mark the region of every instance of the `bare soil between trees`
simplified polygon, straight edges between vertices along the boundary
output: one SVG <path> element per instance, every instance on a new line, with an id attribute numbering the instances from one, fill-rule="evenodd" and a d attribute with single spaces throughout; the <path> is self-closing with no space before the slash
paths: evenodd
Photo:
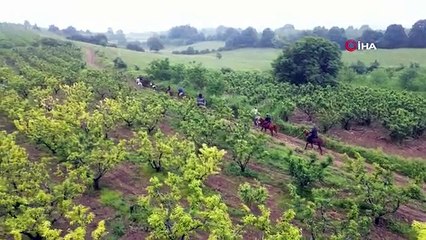
<path id="1" fill-rule="evenodd" d="M 380 149 L 385 153 L 393 155 L 398 155 L 402 157 L 413 158 L 420 158 L 426 162 L 426 134 L 418 139 L 409 139 L 405 141 L 400 145 L 397 144 L 391 141 L 389 136 L 389 132 L 378 123 L 373 123 L 369 126 L 362 126 L 356 125 L 352 126 L 351 130 L 346 130 L 337 125 L 331 129 L 327 134 L 344 143 L 352 145 L 375 149 Z M 312 125 L 313 121 L 308 121 L 307 115 L 299 110 L 297 110 L 290 116 L 289 121 L 293 123 Z"/>

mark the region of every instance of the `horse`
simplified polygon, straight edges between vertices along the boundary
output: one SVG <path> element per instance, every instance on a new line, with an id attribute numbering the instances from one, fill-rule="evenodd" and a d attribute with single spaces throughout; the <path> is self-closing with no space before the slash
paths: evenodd
<path id="1" fill-rule="evenodd" d="M 168 94 L 170 96 L 174 96 L 173 90 L 172 92 L 169 88 L 167 91 L 166 89 L 166 94 Z"/>
<path id="2" fill-rule="evenodd" d="M 271 123 L 267 126 L 265 126 L 265 119 L 261 118 L 259 120 L 259 125 L 261 126 L 261 130 L 262 132 L 268 130 L 270 130 L 271 136 L 274 136 L 273 133 L 278 133 L 277 126 L 278 125 L 276 125 L 272 123 Z"/>
<path id="3" fill-rule="evenodd" d="M 140 77 L 138 78 L 142 86 L 148 88 L 146 87 L 151 87 L 152 85 L 151 81 L 146 78 L 142 77 Z"/>
<path id="4" fill-rule="evenodd" d="M 253 119 L 254 126 L 257 128 L 260 126 L 260 120 L 259 122 L 260 118 L 259 116 L 255 116 Z"/>
<path id="5" fill-rule="evenodd" d="M 324 141 L 319 137 L 315 138 L 310 142 L 308 140 L 308 138 L 307 138 L 310 132 L 306 130 L 305 129 L 304 134 L 306 138 L 306 142 L 305 149 L 306 150 L 308 145 L 311 144 L 311 148 L 313 148 L 313 144 L 316 144 L 318 147 L 320 151 L 320 154 L 323 155 L 322 146 L 324 145 Z"/>

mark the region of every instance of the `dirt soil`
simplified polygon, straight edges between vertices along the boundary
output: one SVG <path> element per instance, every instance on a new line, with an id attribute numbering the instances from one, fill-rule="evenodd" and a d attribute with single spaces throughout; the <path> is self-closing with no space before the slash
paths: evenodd
<path id="1" fill-rule="evenodd" d="M 350 131 L 345 130 L 338 126 L 331 129 L 327 134 L 338 140 L 351 145 L 356 145 L 368 148 L 379 149 L 386 153 L 399 156 L 413 158 L 421 158 L 426 161 L 426 135 L 418 139 L 411 139 L 404 141 L 400 146 L 390 140 L 388 131 L 379 124 L 377 123 L 372 123 L 371 126 L 360 126 L 354 125 Z M 294 123 L 312 125 L 312 121 L 308 121 L 307 115 L 299 110 L 297 110 L 290 116 L 289 121 Z"/>
<path id="2" fill-rule="evenodd" d="M 127 162 L 120 165 L 108 173 L 101 181 L 101 187 L 105 187 L 119 191 L 127 195 L 140 195 L 146 193 L 145 189 L 149 183 L 149 178 L 141 173 L 139 166 L 132 163 Z M 279 199 L 282 194 L 281 184 L 290 181 L 289 177 L 277 170 L 261 164 L 255 163 L 250 163 L 249 168 L 258 172 L 265 173 L 273 179 L 278 184 L 265 185 L 268 189 L 270 196 L 267 203 L 271 210 L 271 219 L 277 219 L 281 216 L 282 212 Z M 211 176 L 206 182 L 206 185 L 221 193 L 224 201 L 232 207 L 238 207 L 240 203 L 237 190 L 239 185 L 245 181 L 250 182 L 254 182 L 250 179 L 241 177 L 229 176 L 223 173 Z M 78 202 L 90 207 L 97 217 L 94 222 L 90 227 L 89 232 L 94 229 L 95 225 L 99 219 L 109 219 L 114 215 L 114 211 L 100 204 L 98 193 L 91 193 L 79 199 Z M 421 210 L 413 204 L 406 204 L 399 209 L 397 213 L 397 217 L 408 222 L 415 220 L 426 221 L 426 210 Z M 279 134 L 272 139 L 279 144 L 283 144 L 293 149 L 302 149 L 304 146 L 304 141 L 283 134 Z M 399 236 L 390 232 L 386 229 L 382 227 L 376 227 L 372 235 L 373 239 L 404 239 Z M 144 239 L 147 235 L 147 233 L 137 229 L 131 229 L 120 239 Z M 344 164 L 343 155 L 325 148 L 325 154 L 330 154 L 334 160 L 334 168 L 339 169 Z M 113 137 L 118 138 L 125 139 L 129 138 L 133 133 L 124 127 L 113 131 Z M 31 144 L 24 144 L 29 153 L 30 158 L 37 158 L 43 153 Z M 166 122 L 160 124 L 161 130 L 167 134 L 174 134 L 173 129 L 168 126 Z M 407 182 L 407 178 L 403 176 L 395 174 L 397 181 L 403 184 Z M 6 126 L 5 121 L 0 121 L 1 129 L 13 130 L 10 126 Z M 249 235 L 244 239 L 253 239 Z M 316 149 L 310 152 L 317 152 Z"/>
<path id="3" fill-rule="evenodd" d="M 85 54 L 85 59 L 88 66 L 95 69 L 100 69 L 101 67 L 96 61 L 96 54 L 94 50 L 94 49 L 87 47 L 88 48 L 84 48 Z"/>

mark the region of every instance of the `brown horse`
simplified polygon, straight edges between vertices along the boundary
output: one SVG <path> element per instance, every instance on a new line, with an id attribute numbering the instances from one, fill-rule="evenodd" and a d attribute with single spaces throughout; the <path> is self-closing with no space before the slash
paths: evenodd
<path id="1" fill-rule="evenodd" d="M 313 148 L 313 144 L 316 144 L 318 147 L 320 151 L 321 156 L 323 154 L 322 147 L 323 145 L 324 147 L 324 142 L 320 137 L 316 138 L 315 138 L 310 142 L 309 142 L 307 138 L 309 134 L 309 131 L 305 130 L 304 132 L 305 138 L 306 136 L 306 141 L 305 150 L 306 150 L 308 145 L 310 144 L 311 146 L 311 148 Z"/>
<path id="2" fill-rule="evenodd" d="M 270 130 L 271 136 L 274 136 L 273 133 L 278 133 L 277 126 L 278 125 L 274 125 L 276 124 L 271 123 L 267 126 L 265 126 L 266 122 L 265 123 L 265 119 L 261 118 L 259 118 L 259 125 L 261 126 L 261 130 L 262 132 L 268 130 Z"/>

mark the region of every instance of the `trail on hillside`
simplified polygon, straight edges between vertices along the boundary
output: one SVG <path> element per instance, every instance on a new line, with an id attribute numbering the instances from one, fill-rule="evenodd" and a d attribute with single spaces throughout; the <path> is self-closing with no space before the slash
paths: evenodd
<path id="1" fill-rule="evenodd" d="M 408 203 L 404 205 L 401 205 L 396 214 L 402 218 L 409 222 L 414 219 L 420 221 L 426 221 L 426 209 L 421 209 L 413 203 Z M 304 149 L 305 141 L 281 133 L 277 133 L 272 137 L 272 141 L 283 144 L 287 147 L 294 150 L 300 149 Z M 314 146 L 315 150 L 309 150 L 310 153 L 314 153 L 318 156 L 322 157 L 329 155 L 333 158 L 333 164 L 332 168 L 338 171 L 342 171 L 344 167 L 345 163 L 345 158 L 344 154 L 341 154 L 329 149 L 323 147 L 323 151 L 324 155 L 322 156 L 319 154 L 319 150 Z M 393 173 L 396 184 L 400 185 L 404 185 L 408 184 L 410 179 L 407 177 L 394 172 Z M 374 168 L 373 164 L 365 163 L 367 171 L 372 171 Z M 422 190 L 426 193 L 426 184 L 422 184 Z"/>
<path id="2" fill-rule="evenodd" d="M 99 69 L 101 68 L 96 62 L 96 56 L 95 51 L 91 48 L 85 48 L 85 60 L 88 66 L 95 69 Z"/>
<path id="3" fill-rule="evenodd" d="M 310 149 L 310 145 L 304 152 L 309 151 L 310 153 L 314 153 L 318 156 L 323 157 L 329 155 L 333 158 L 333 168 L 339 170 L 340 170 L 344 167 L 345 163 L 344 159 L 348 157 L 343 154 L 334 151 L 327 148 L 323 147 L 323 156 L 320 155 L 319 152 L 318 147 L 314 145 L 314 150 Z M 280 133 L 273 136 L 272 140 L 277 143 L 281 143 L 290 148 L 294 150 L 296 149 L 303 150 L 306 142 L 300 139 L 293 137 Z M 410 178 L 401 174 L 393 172 L 394 177 L 397 184 L 403 185 L 407 184 L 410 180 Z M 372 171 L 374 168 L 373 164 L 365 163 L 367 171 Z M 422 188 L 426 193 L 426 184 L 422 184 Z"/>

